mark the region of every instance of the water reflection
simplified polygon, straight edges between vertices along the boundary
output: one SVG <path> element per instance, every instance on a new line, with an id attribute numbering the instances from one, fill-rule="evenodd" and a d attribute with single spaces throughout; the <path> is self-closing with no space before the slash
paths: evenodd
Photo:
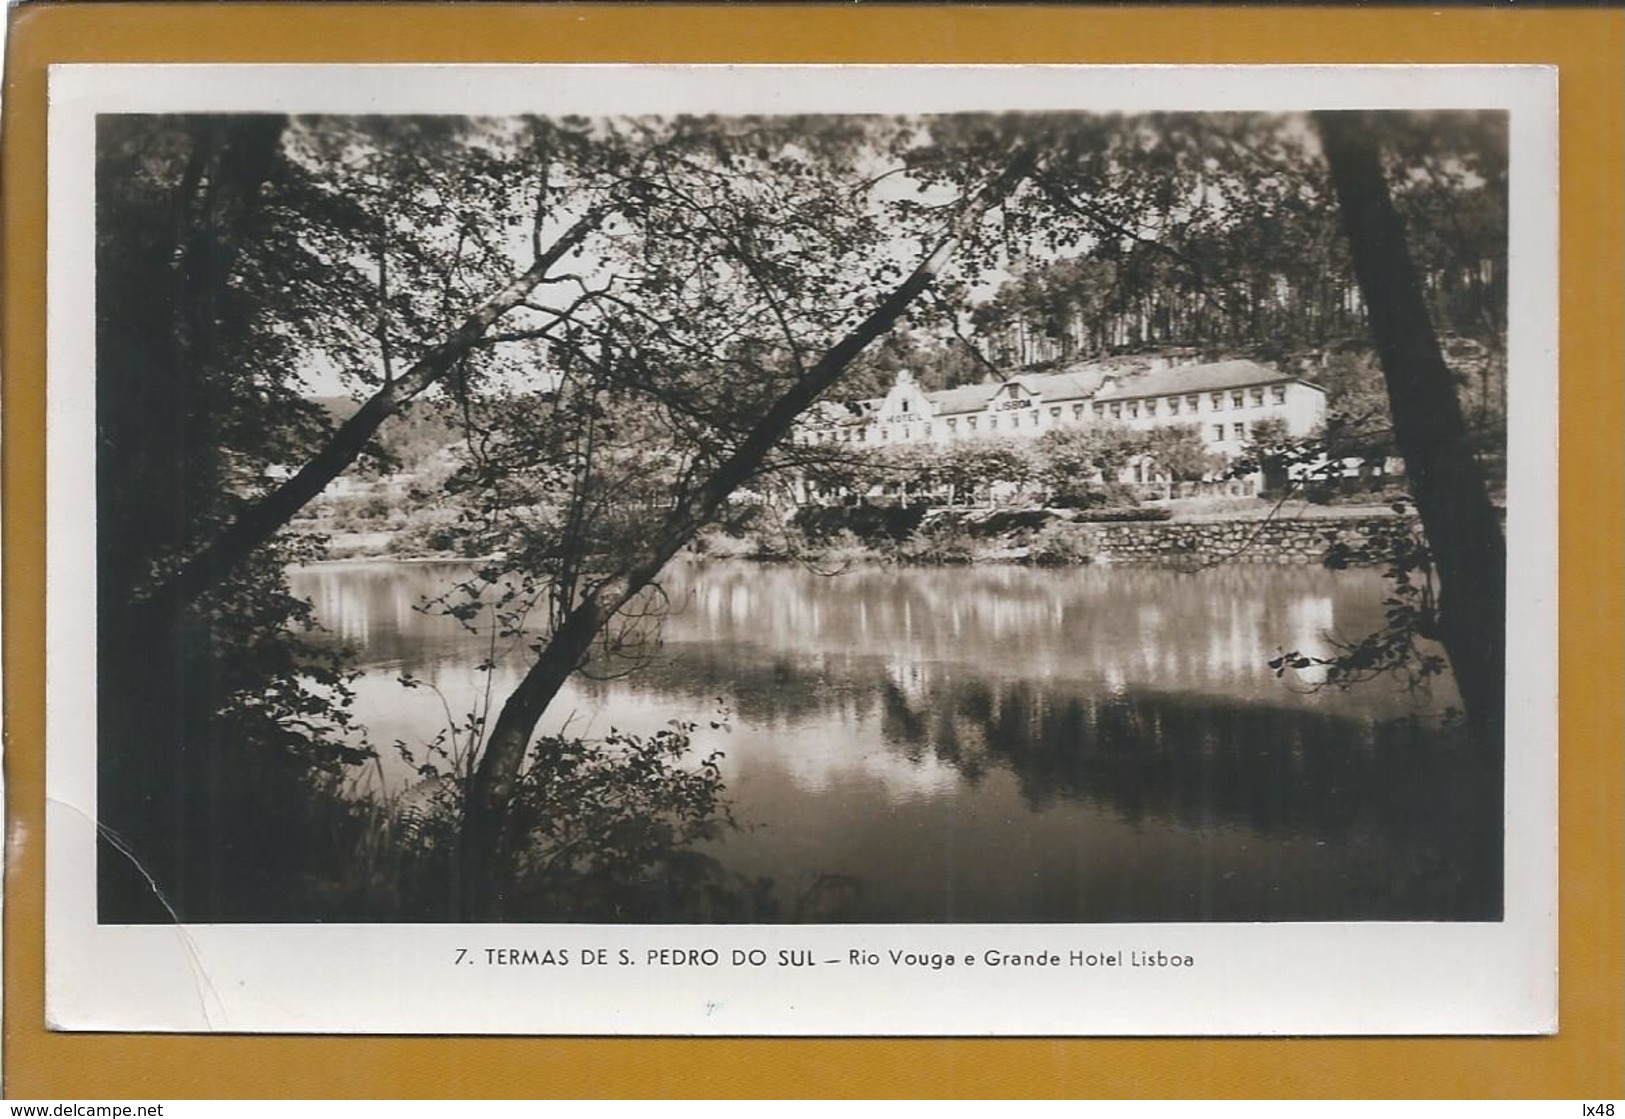
<path id="1" fill-rule="evenodd" d="M 677 569 L 668 586 L 674 606 L 657 663 L 622 680 L 578 680 L 549 712 L 547 729 L 651 731 L 671 718 L 703 718 L 720 702 L 731 710 L 732 733 L 701 732 L 698 747 L 727 751 L 727 781 L 746 827 L 714 852 L 742 876 L 773 880 L 788 919 L 919 921 L 1258 919 L 1483 919 L 1499 914 L 1500 770 L 1487 751 L 1439 735 L 1437 713 L 1457 701 L 1448 683 L 1421 699 L 1380 683 L 1352 692 L 1291 690 L 1266 665 L 1279 648 L 1326 652 L 1329 634 L 1356 635 L 1380 623 L 1382 583 L 1373 573 L 1237 567 L 1191 576 L 1156 570 L 860 569 L 830 579 L 792 568 L 718 564 Z M 454 712 L 481 702 L 488 679 L 472 667 L 487 652 L 486 638 L 412 608 L 458 572 L 436 564 L 308 568 L 294 577 L 335 635 L 359 645 L 372 672 L 361 682 L 361 714 L 381 740 L 424 741 Z M 520 678 L 523 649 L 502 661 L 488 683 L 497 703 Z M 402 691 L 390 681 L 402 669 L 436 683 L 436 695 Z M 833 880 L 852 884 L 831 901 L 820 892 Z"/>

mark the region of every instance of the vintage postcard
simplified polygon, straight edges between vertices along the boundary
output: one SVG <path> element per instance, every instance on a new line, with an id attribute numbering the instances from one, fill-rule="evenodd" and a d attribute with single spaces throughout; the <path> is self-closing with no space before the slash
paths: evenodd
<path id="1" fill-rule="evenodd" d="M 1552 1033 L 1556 1024 L 1557 87 L 1543 67 L 106 66 L 53 66 L 50 85 L 47 1018 L 59 1030 L 450 1033 L 978 1036 Z"/>

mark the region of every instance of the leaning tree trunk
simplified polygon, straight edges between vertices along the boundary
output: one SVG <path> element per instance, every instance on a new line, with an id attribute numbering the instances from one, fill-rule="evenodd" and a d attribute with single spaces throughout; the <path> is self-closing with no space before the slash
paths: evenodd
<path id="1" fill-rule="evenodd" d="M 666 564 L 724 505 L 730 495 L 749 480 L 798 419 L 868 345 L 890 330 L 941 269 L 962 237 L 1032 168 L 1030 156 L 1014 158 L 1003 176 L 960 216 L 954 227 L 915 270 L 772 405 L 732 453 L 709 476 L 689 501 L 678 504 L 635 552 L 586 596 L 565 618 L 501 710 L 482 751 L 466 794 L 460 849 L 460 888 L 464 920 L 489 920 L 501 917 L 501 883 L 512 864 L 513 846 L 521 837 L 508 834 L 509 810 L 535 726 L 553 699 L 586 657 L 605 623 L 655 580 Z"/>
<path id="2" fill-rule="evenodd" d="M 581 217 L 524 271 L 486 298 L 455 330 L 429 349 L 408 370 L 381 386 L 293 476 L 252 504 L 153 593 L 133 607 L 134 626 L 161 633 L 184 607 L 222 582 L 357 459 L 385 421 L 447 375 L 459 359 L 479 345 L 495 322 L 518 305 L 545 280 L 549 271 L 587 237 L 608 210 L 598 206 Z"/>
<path id="3" fill-rule="evenodd" d="M 1395 435 L 1439 579 L 1439 629 L 1472 725 L 1498 746 L 1505 705 L 1506 636 L 1505 632 L 1506 550 L 1499 517 L 1489 499 L 1484 477 L 1474 458 L 1450 371 L 1445 365 L 1409 251 L 1403 224 L 1393 205 L 1380 162 L 1377 137 L 1369 115 L 1357 112 L 1323 112 L 1315 114 L 1350 244 L 1354 266 L 1385 377 Z"/>

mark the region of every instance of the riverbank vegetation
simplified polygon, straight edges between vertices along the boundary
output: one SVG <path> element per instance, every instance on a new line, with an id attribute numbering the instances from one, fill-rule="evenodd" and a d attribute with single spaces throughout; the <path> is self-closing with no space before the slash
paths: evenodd
<path id="1" fill-rule="evenodd" d="M 1277 422 L 1257 422 L 1243 458 L 1232 460 L 1211 452 L 1192 425 L 1140 431 L 1112 424 L 1056 429 L 1032 440 L 961 439 L 949 444 L 847 445 L 800 452 L 796 474 L 764 478 L 756 488 L 739 492 L 686 549 L 696 555 L 773 560 L 806 559 L 824 566 L 859 559 L 900 563 L 1022 562 L 1027 558 L 1027 538 L 1051 520 L 1076 523 L 1232 519 L 1331 519 L 1341 512 L 1384 511 L 1405 494 L 1403 476 L 1394 474 L 1391 439 L 1372 430 L 1360 390 L 1346 387 L 1332 394 L 1332 422 L 1307 437 L 1290 440 Z M 509 545 L 493 533 L 475 498 L 484 491 L 459 472 L 463 441 L 453 416 L 424 408 L 428 420 L 406 428 L 402 440 L 380 440 L 379 467 L 362 474 L 352 489 L 320 497 L 293 523 L 305 533 L 327 538 L 327 555 L 335 559 L 483 558 Z M 1064 554 L 1041 548 L 1047 564 Z M 341 403 L 327 402 L 337 416 L 348 414 Z"/>
<path id="2" fill-rule="evenodd" d="M 422 910 L 471 920 L 620 910 L 726 817 L 717 783 L 686 784 L 678 739 L 535 745 L 541 715 L 578 672 L 634 672 L 658 639 L 661 572 L 674 557 L 802 486 L 816 492 L 793 517 L 754 524 L 803 543 L 884 540 L 901 562 L 961 562 L 973 541 L 1023 531 L 1040 562 L 1074 562 L 1079 523 L 1163 516 L 1155 505 L 1220 472 L 1190 434 L 1079 429 L 1034 446 L 970 445 L 914 459 L 823 455 L 788 440 L 797 419 L 820 398 L 853 397 L 901 362 L 941 381 L 1089 357 L 1137 362 L 1169 346 L 1311 364 L 1341 389 L 1318 451 L 1437 465 L 1417 501 L 1445 588 L 1442 633 L 1474 710 L 1494 711 L 1495 597 L 1454 588 L 1501 585 L 1482 514 L 1504 423 L 1505 116 L 1492 114 L 1320 121 L 1290 115 L 965 115 L 930 117 L 547 118 L 194 116 L 101 117 L 98 135 L 98 564 L 101 892 L 103 920 L 238 920 L 354 916 L 353 867 L 392 810 L 357 799 L 349 782 L 380 750 L 353 715 L 354 666 L 306 640 L 318 618 L 286 589 L 285 566 L 318 556 L 322 532 L 398 555 L 460 553 L 483 561 L 426 607 L 484 625 L 526 665 L 516 685 L 475 712 L 446 712 L 462 735 L 444 804 Z M 568 818 L 556 797 L 588 772 L 635 795 L 619 798 L 641 839 L 603 816 Z M 1434 321 L 1452 331 L 1475 375 L 1462 376 L 1438 345 Z M 341 385 L 348 403 L 324 408 L 312 399 L 313 379 Z M 1387 256 L 1351 251 L 1374 222 Z M 1138 465 L 1138 491 L 1105 482 Z M 608 892 L 589 905 L 562 899 L 590 887 Z M 1406 219 L 1424 234 L 1387 235 Z"/>

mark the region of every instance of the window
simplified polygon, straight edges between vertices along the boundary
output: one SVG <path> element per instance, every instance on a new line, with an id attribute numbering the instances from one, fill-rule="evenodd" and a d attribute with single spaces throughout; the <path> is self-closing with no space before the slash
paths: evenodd
<path id="1" fill-rule="evenodd" d="M 1054 419 L 1059 420 L 1062 414 L 1062 409 L 1058 406 L 1050 408 L 1050 414 Z"/>
<path id="2" fill-rule="evenodd" d="M 1199 395 L 1196 394 L 1186 395 L 1185 401 L 1190 411 L 1193 413 L 1197 412 L 1199 407 Z"/>
<path id="3" fill-rule="evenodd" d="M 928 423 L 922 424 L 922 437 L 928 438 L 931 434 L 932 426 Z"/>
<path id="4" fill-rule="evenodd" d="M 974 432 L 977 428 L 977 417 L 972 416 L 967 418 L 967 429 Z"/>
<path id="5" fill-rule="evenodd" d="M 949 432 L 952 433 L 957 430 L 957 418 L 950 418 L 946 421 Z"/>
<path id="6" fill-rule="evenodd" d="M 889 429 L 885 428 L 881 428 L 880 434 L 883 441 L 889 441 Z"/>
<path id="7" fill-rule="evenodd" d="M 1040 419 L 1040 413 L 1036 410 L 1029 413 L 1031 420 L 1031 426 L 1038 426 Z"/>
<path id="8" fill-rule="evenodd" d="M 1093 411 L 1096 416 L 1105 416 L 1105 403 L 1097 402 L 1093 404 Z"/>
<path id="9" fill-rule="evenodd" d="M 1127 406 L 1128 414 L 1130 418 L 1139 418 L 1139 402 L 1129 402 Z"/>
<path id="10" fill-rule="evenodd" d="M 1122 412 L 1122 405 L 1119 403 L 1114 403 L 1109 406 L 1112 418 L 1121 418 Z"/>
<path id="11" fill-rule="evenodd" d="M 910 425 L 905 424 L 902 429 L 902 439 L 906 441 L 910 439 L 912 435 L 912 430 Z"/>
<path id="12" fill-rule="evenodd" d="M 1082 421 L 1084 414 L 1084 406 L 1081 402 L 1073 405 L 1073 417 L 1075 421 Z"/>
<path id="13" fill-rule="evenodd" d="M 1222 441 L 1224 438 L 1224 428 L 1222 424 L 1217 424 L 1212 426 L 1212 437 L 1214 441 Z"/>
<path id="14" fill-rule="evenodd" d="M 1167 399 L 1168 415 L 1178 415 L 1180 411 L 1181 400 L 1176 397 L 1171 397 Z"/>
<path id="15" fill-rule="evenodd" d="M 863 442 L 867 441 L 867 429 L 859 429 L 857 433 L 858 437 L 858 441 Z"/>
<path id="16" fill-rule="evenodd" d="M 1157 414 L 1157 401 L 1153 400 L 1145 401 L 1145 412 L 1148 417 L 1155 417 Z"/>
<path id="17" fill-rule="evenodd" d="M 1275 386 L 1271 388 L 1271 395 L 1273 402 L 1278 405 L 1284 404 L 1286 400 L 1286 390 L 1285 386 Z"/>
<path id="18" fill-rule="evenodd" d="M 1262 388 L 1253 388 L 1250 392 L 1251 404 L 1256 407 L 1261 407 L 1264 402 L 1264 392 Z"/>
<path id="19" fill-rule="evenodd" d="M 900 401 L 900 411 L 905 414 L 909 412 L 910 401 L 906 398 Z"/>
<path id="20" fill-rule="evenodd" d="M 998 416 L 989 416 L 989 429 L 992 430 L 997 429 L 998 423 Z"/>
<path id="21" fill-rule="evenodd" d="M 1236 409 L 1241 409 L 1244 405 L 1244 395 L 1240 390 L 1231 392 L 1231 406 Z"/>
<path id="22" fill-rule="evenodd" d="M 1246 423 L 1236 423 L 1232 425 L 1233 437 L 1236 441 L 1243 441 L 1246 437 Z"/>
<path id="23" fill-rule="evenodd" d="M 1210 396 L 1210 401 L 1212 410 L 1221 410 L 1223 407 L 1223 401 L 1224 397 L 1222 392 L 1213 392 Z"/>

